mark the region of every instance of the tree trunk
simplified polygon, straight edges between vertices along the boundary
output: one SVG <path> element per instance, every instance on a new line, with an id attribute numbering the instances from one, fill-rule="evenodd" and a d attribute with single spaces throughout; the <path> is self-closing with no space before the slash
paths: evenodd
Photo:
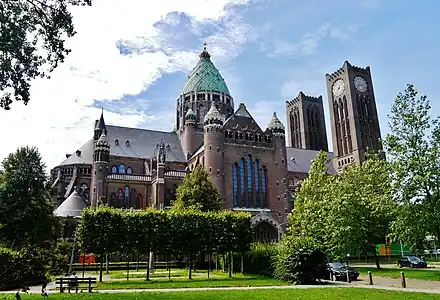
<path id="1" fill-rule="evenodd" d="M 102 253 L 100 256 L 100 267 L 99 278 L 99 282 L 102 282 L 103 272 L 103 266 L 104 256 Z"/>
<path id="2" fill-rule="evenodd" d="M 126 275 L 128 281 L 129 279 L 129 254 L 127 254 L 127 277 Z"/>
<path id="3" fill-rule="evenodd" d="M 226 259 L 226 255 L 223 254 L 223 272 L 226 272 L 226 266 L 227 262 Z"/>
<path id="4" fill-rule="evenodd" d="M 192 267 L 191 263 L 192 265 L 191 257 L 191 253 L 189 256 L 189 275 L 188 273 L 189 277 L 188 277 L 191 281 L 192 277 Z"/>
<path id="5" fill-rule="evenodd" d="M 147 265 L 146 280 L 149 281 L 150 279 L 150 250 L 149 247 L 147 251 L 148 255 L 148 261 Z"/>
<path id="6" fill-rule="evenodd" d="M 212 252 L 208 251 L 208 279 L 210 278 L 211 262 L 211 253 Z"/>
<path id="7" fill-rule="evenodd" d="M 219 261 L 218 252 L 215 256 L 216 261 L 215 264 L 216 271 L 218 271 L 218 263 Z"/>
<path id="8" fill-rule="evenodd" d="M 137 253 L 137 259 L 136 272 L 139 272 L 139 253 Z"/>
<path id="9" fill-rule="evenodd" d="M 244 268 L 244 254 L 242 254 L 241 257 L 241 272 L 244 276 L 245 273 Z"/>
<path id="10" fill-rule="evenodd" d="M 232 278 L 232 255 L 230 251 L 228 257 L 229 255 L 228 263 L 229 267 L 229 271 L 228 269 L 229 272 L 229 278 Z"/>
<path id="11" fill-rule="evenodd" d="M 169 263 L 171 259 L 171 255 L 167 255 L 168 259 L 167 257 L 168 271 L 168 277 L 170 281 L 171 273 L 171 269 Z"/>
<path id="12" fill-rule="evenodd" d="M 373 245 L 373 251 L 376 265 L 377 269 L 378 269 L 382 268 L 380 266 L 379 257 L 377 255 L 376 251 L 376 247 L 377 246 Z"/>

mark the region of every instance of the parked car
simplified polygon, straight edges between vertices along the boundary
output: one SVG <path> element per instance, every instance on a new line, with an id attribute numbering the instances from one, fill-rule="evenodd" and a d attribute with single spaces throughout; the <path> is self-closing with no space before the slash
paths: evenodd
<path id="1" fill-rule="evenodd" d="M 350 279 L 351 281 L 355 281 L 357 280 L 359 276 L 359 272 L 355 269 L 348 266 L 347 265 L 340 262 L 332 262 L 327 264 L 328 276 L 326 279 L 329 279 L 333 281 L 346 281 L 347 279 L 347 270 L 349 273 Z"/>
<path id="2" fill-rule="evenodd" d="M 398 259 L 398 265 L 401 269 L 403 267 L 418 268 L 425 268 L 427 267 L 427 263 L 423 260 L 415 256 L 406 256 Z"/>

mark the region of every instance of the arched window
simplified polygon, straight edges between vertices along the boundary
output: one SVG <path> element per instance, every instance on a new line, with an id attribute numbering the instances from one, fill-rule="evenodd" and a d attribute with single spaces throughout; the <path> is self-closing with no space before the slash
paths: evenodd
<path id="1" fill-rule="evenodd" d="M 260 191 L 260 187 L 259 168 L 259 160 L 257 159 L 255 159 L 254 166 L 254 173 L 255 189 L 256 203 L 256 207 L 259 208 L 261 207 L 261 203 L 260 199 L 261 199 Z"/>
<path id="2" fill-rule="evenodd" d="M 234 207 L 239 207 L 239 203 L 238 184 L 238 164 L 236 163 L 234 163 L 233 168 L 233 187 Z"/>
<path id="3" fill-rule="evenodd" d="M 118 204 L 115 206 L 121 208 L 123 207 L 123 191 L 124 190 L 120 189 L 118 191 Z"/>
<path id="4" fill-rule="evenodd" d="M 205 109 L 203 105 L 200 105 L 198 109 L 198 119 L 201 124 L 204 120 L 205 114 Z"/>
<path id="5" fill-rule="evenodd" d="M 253 176 L 252 159 L 252 155 L 249 154 L 247 160 L 247 180 L 248 188 L 247 203 L 246 207 L 253 207 Z"/>
<path id="6" fill-rule="evenodd" d="M 263 208 L 267 208 L 267 170 L 266 166 L 263 166 L 261 172 L 261 179 L 262 177 L 261 186 L 263 202 Z"/>
<path id="7" fill-rule="evenodd" d="M 136 199 L 136 193 L 135 189 L 132 189 L 130 195 L 129 203 L 129 207 L 135 207 L 133 208 L 138 209 L 141 207 L 138 207 Z"/>
<path id="8" fill-rule="evenodd" d="M 109 206 L 112 207 L 116 207 L 117 205 L 116 201 L 117 197 L 115 193 L 112 193 L 111 196 Z"/>
<path id="9" fill-rule="evenodd" d="M 240 193 L 241 207 L 244 207 L 245 205 L 245 160 L 243 157 L 240 161 Z"/>
<path id="10" fill-rule="evenodd" d="M 112 174 L 116 174 L 118 170 L 116 166 L 114 166 L 111 168 L 111 172 Z"/>
<path id="11" fill-rule="evenodd" d="M 142 196 L 141 194 L 137 194 L 136 201 L 136 205 L 138 208 L 139 209 L 143 208 L 142 207 Z"/>
<path id="12" fill-rule="evenodd" d="M 125 174 L 126 172 L 126 168 L 124 164 L 120 164 L 118 168 L 118 173 L 121 174 Z"/>
<path id="13" fill-rule="evenodd" d="M 133 171 L 131 167 L 129 167 L 126 169 L 126 173 L 130 175 L 134 172 Z"/>
<path id="14" fill-rule="evenodd" d="M 129 185 L 127 185 L 124 190 L 124 208 L 129 208 L 129 203 L 130 197 L 129 199 L 130 194 L 130 190 L 128 186 Z"/>

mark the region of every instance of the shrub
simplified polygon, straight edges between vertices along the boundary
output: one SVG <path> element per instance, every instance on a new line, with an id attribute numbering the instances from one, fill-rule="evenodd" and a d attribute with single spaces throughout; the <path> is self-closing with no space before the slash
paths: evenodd
<path id="1" fill-rule="evenodd" d="M 54 250 L 51 252 L 51 256 L 49 260 L 49 274 L 54 276 L 63 275 L 68 272 L 71 253 L 73 245 L 69 242 L 59 242 Z"/>
<path id="2" fill-rule="evenodd" d="M 247 254 L 245 262 L 245 268 L 246 272 L 253 274 L 258 274 L 266 276 L 273 276 L 274 268 L 274 260 L 276 256 L 277 250 L 277 244 L 272 243 L 268 244 L 258 243 L 253 243 L 250 250 Z"/>
<path id="3" fill-rule="evenodd" d="M 304 237 L 286 236 L 279 244 L 274 267 L 274 274 L 275 278 L 296 284 L 311 284 L 316 283 L 317 280 L 324 278 L 326 271 L 326 256 L 312 239 Z"/>
<path id="4" fill-rule="evenodd" d="M 0 290 L 11 288 L 14 288 L 19 282 L 19 274 L 18 270 L 20 269 L 19 262 L 19 257 L 18 253 L 7 248 L 0 248 Z"/>

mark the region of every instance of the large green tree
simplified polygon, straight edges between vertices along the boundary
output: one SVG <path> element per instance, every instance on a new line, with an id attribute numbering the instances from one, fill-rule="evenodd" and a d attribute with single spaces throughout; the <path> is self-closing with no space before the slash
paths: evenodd
<path id="1" fill-rule="evenodd" d="M 49 188 L 47 182 L 46 170 L 40 154 L 36 148 L 26 147 L 22 147 L 15 152 L 10 154 L 2 163 L 4 171 L 0 181 L 0 242 L 9 247 L 16 249 L 33 246 L 47 248 L 53 240 L 55 230 L 56 220 L 53 214 L 53 206 L 50 201 Z"/>
<path id="2" fill-rule="evenodd" d="M 70 50 L 65 47 L 65 40 L 75 34 L 72 17 L 68 9 L 70 5 L 91 5 L 91 0 L 1 0 L 0 5 L 0 107 L 8 110 L 12 101 L 23 101 L 26 105 L 30 98 L 29 88 L 31 80 L 37 77 L 48 77 L 48 73 L 54 70 L 58 64 L 63 62 Z"/>
<path id="3" fill-rule="evenodd" d="M 177 190 L 177 199 L 173 202 L 173 206 L 177 209 L 184 208 L 194 208 L 203 211 L 208 211 L 221 210 L 222 204 L 218 190 L 213 185 L 209 179 L 208 174 L 201 166 L 197 166 L 189 175 L 185 176 L 183 184 L 180 185 Z"/>
<path id="4" fill-rule="evenodd" d="M 289 219 L 291 229 L 293 233 L 308 236 L 320 242 L 329 255 L 337 257 L 343 257 L 350 252 L 357 251 L 371 252 L 375 253 L 375 245 L 378 241 L 383 240 L 388 233 L 389 226 L 394 217 L 395 205 L 391 195 L 391 186 L 389 172 L 387 163 L 376 154 L 370 154 L 367 159 L 362 165 L 354 164 L 348 166 L 338 175 L 327 174 L 327 158 L 325 153 L 320 152 L 314 160 L 309 177 L 303 183 L 301 188 L 296 195 L 295 208 Z"/>
<path id="5" fill-rule="evenodd" d="M 399 94 L 396 98 L 389 116 L 390 133 L 385 137 L 385 144 L 387 152 L 393 171 L 393 193 L 399 203 L 398 218 L 393 224 L 393 231 L 395 236 L 410 246 L 415 250 L 423 241 L 427 235 L 433 235 L 440 238 L 440 128 L 439 119 L 430 116 L 431 104 L 426 96 L 420 96 L 414 85 L 408 85 L 404 92 Z"/>

